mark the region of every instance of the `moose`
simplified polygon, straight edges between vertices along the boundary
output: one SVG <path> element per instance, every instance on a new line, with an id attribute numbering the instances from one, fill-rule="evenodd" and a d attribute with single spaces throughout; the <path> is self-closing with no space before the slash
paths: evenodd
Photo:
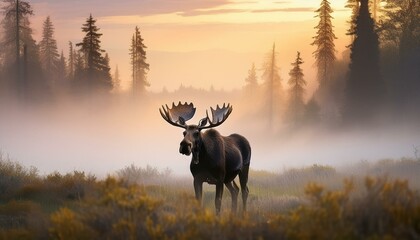
<path id="1" fill-rule="evenodd" d="M 220 108 L 218 104 L 215 110 L 211 106 L 212 119 L 209 118 L 208 110 L 206 113 L 207 116 L 199 121 L 198 125 L 187 125 L 186 122 L 194 116 L 196 109 L 192 103 L 188 104 L 179 102 L 178 105 L 173 104 L 170 109 L 167 104 L 159 109 L 161 116 L 171 125 L 185 129 L 183 133 L 184 137 L 180 143 L 179 152 L 188 156 L 192 155 L 190 166 L 190 170 L 194 179 L 193 183 L 195 192 L 195 196 L 201 205 L 202 199 L 202 191 L 203 183 L 206 182 L 216 186 L 215 206 L 217 215 L 220 214 L 224 184 L 231 193 L 232 201 L 232 212 L 236 214 L 239 188 L 234 179 L 239 176 L 243 205 L 243 211 L 246 212 L 246 204 L 249 191 L 247 185 L 251 154 L 251 148 L 249 143 L 246 138 L 238 134 L 234 134 L 227 136 L 222 136 L 218 131 L 212 128 L 219 126 L 228 118 L 232 111 L 232 106 L 229 104 L 224 104 Z M 205 128 L 210 130 L 202 132 Z"/>

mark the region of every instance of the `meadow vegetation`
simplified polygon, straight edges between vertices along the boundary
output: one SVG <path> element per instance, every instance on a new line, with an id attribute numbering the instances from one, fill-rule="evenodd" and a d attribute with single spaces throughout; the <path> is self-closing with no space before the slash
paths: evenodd
<path id="1" fill-rule="evenodd" d="M 192 186 L 192 179 L 174 176 L 169 170 L 159 170 L 150 166 L 144 168 L 131 165 L 101 180 L 92 175 L 77 171 L 65 174 L 56 172 L 41 176 L 35 167 L 25 167 L 0 155 L 0 239 L 418 239 L 420 235 L 420 176 L 420 161 L 416 159 L 384 160 L 373 163 L 364 162 L 342 169 L 318 165 L 286 170 L 280 173 L 254 170 L 250 172 L 250 187 L 249 210 L 246 214 L 239 213 L 236 217 L 230 213 L 230 197 L 227 191 L 224 197 L 221 217 L 214 215 L 214 187 L 206 187 L 202 207 L 195 201 Z"/>

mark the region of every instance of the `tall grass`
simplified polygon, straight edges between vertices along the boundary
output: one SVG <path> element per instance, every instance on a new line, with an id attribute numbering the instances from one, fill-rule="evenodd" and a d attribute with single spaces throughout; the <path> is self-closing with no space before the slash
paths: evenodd
<path id="1" fill-rule="evenodd" d="M 224 194 L 222 216 L 217 218 L 214 213 L 214 186 L 206 186 L 202 207 L 195 201 L 191 178 L 186 179 L 173 176 L 169 170 L 159 170 L 150 166 L 144 168 L 132 165 L 117 171 L 114 176 L 103 179 L 79 171 L 63 174 L 56 172 L 41 177 L 35 167 L 27 168 L 1 155 L 0 162 L 0 239 L 204 239 L 411 239 L 418 239 L 420 235 L 420 188 L 419 183 L 420 161 L 415 159 L 385 160 L 374 163 L 361 162 L 344 170 L 320 165 L 289 169 L 281 173 L 254 170 L 250 172 L 249 185 L 250 190 L 249 211 L 245 214 L 232 215 L 230 211 L 230 197 L 228 191 Z"/>

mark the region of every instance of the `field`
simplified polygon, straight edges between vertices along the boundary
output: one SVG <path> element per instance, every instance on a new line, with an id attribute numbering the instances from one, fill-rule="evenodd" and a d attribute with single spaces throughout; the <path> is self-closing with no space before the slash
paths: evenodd
<path id="1" fill-rule="evenodd" d="M 420 160 L 414 159 L 382 160 L 374 163 L 362 162 L 343 169 L 338 169 L 328 166 L 315 165 L 296 169 L 289 169 L 279 173 L 263 171 L 250 171 L 250 183 L 249 212 L 233 215 L 230 211 L 230 192 L 225 191 L 222 207 L 222 214 L 218 218 L 214 213 L 214 186 L 205 186 L 202 207 L 200 207 L 193 197 L 192 177 L 176 177 L 168 170 L 161 171 L 150 166 L 144 168 L 133 165 L 126 167 L 103 179 L 77 171 L 65 174 L 54 172 L 44 176 L 40 176 L 36 168 L 23 166 L 2 156 L 0 160 L 0 239 L 420 239 Z"/>

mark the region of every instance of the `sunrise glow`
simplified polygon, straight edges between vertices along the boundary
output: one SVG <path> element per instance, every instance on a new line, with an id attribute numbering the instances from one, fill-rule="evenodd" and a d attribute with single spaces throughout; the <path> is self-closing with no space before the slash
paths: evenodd
<path id="1" fill-rule="evenodd" d="M 286 79 L 290 64 L 296 51 L 301 51 L 305 63 L 304 67 L 311 90 L 316 88 L 312 54 L 314 47 L 309 44 L 315 32 L 313 28 L 317 23 L 314 12 L 319 6 L 318 1 L 220 1 L 200 4 L 192 1 L 179 6 L 158 7 L 158 2 L 149 6 L 134 3 L 116 7 L 113 3 L 100 3 L 100 8 L 95 11 L 94 3 L 84 3 L 90 7 L 74 6 L 69 4 L 46 1 L 35 1 L 34 8 L 37 13 L 33 22 L 36 28 L 40 29 L 44 18 L 49 14 L 56 24 L 56 32 L 59 48 L 67 52 L 67 40 L 77 42 L 81 35 L 80 30 L 76 25 L 81 25 L 90 12 L 98 19 L 98 25 L 104 35 L 102 39 L 104 47 L 111 57 L 111 67 L 119 66 L 124 88 L 128 88 L 130 81 L 130 72 L 127 46 L 135 26 L 139 26 L 145 39 L 145 43 L 148 48 L 148 54 L 152 67 L 148 75 L 152 83 L 150 90 L 161 91 L 164 86 L 169 90 L 177 89 L 181 84 L 206 89 L 212 86 L 218 89 L 234 89 L 242 85 L 249 66 L 254 62 L 257 66 L 261 65 L 272 44 L 276 43 L 280 56 L 281 75 Z M 332 1 L 335 30 L 338 37 L 336 41 L 338 59 L 350 39 L 345 34 L 347 26 L 346 21 L 350 13 L 345 7 L 345 0 Z M 202 74 L 207 67 L 220 69 L 219 72 Z M 40 37 L 39 30 L 35 36 Z M 220 58 L 220 53 L 226 56 Z"/>

